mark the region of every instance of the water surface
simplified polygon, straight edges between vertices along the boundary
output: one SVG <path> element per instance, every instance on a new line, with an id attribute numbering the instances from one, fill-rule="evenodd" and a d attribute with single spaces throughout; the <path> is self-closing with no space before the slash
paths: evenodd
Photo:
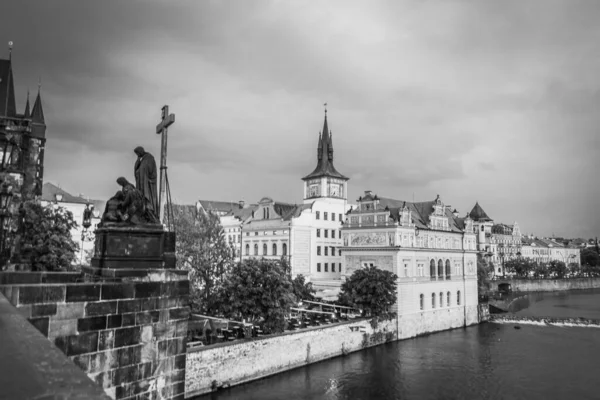
<path id="1" fill-rule="evenodd" d="M 600 399 L 600 330 L 592 328 L 522 325 L 516 330 L 513 324 L 488 324 L 442 332 L 423 337 L 391 343 L 293 370 L 265 379 L 236 387 L 203 397 L 221 400 L 240 399 L 280 400 L 345 399 L 587 399 Z M 525 315 L 540 312 L 547 316 L 563 317 L 572 316 L 598 317 L 600 310 L 600 291 L 576 293 L 571 292 L 558 296 L 547 296 L 533 305 L 530 310 L 523 310 L 518 314 Z"/>

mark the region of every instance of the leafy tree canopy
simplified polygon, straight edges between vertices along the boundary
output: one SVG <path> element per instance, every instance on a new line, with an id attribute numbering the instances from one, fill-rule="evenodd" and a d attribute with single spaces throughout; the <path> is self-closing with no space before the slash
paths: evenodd
<path id="1" fill-rule="evenodd" d="M 217 215 L 210 212 L 206 213 L 202 212 L 198 213 L 182 206 L 174 206 L 174 225 L 176 233 L 176 246 L 177 268 L 188 270 L 191 287 L 190 298 L 193 310 L 200 313 L 211 315 L 218 311 L 218 292 L 221 287 L 224 276 L 233 264 L 233 249 L 226 240 L 223 228 Z"/>
<path id="2" fill-rule="evenodd" d="M 311 282 L 306 282 L 305 278 L 302 274 L 298 274 L 292 282 L 293 286 L 293 292 L 296 297 L 298 301 L 303 300 L 314 300 L 314 295 L 316 292 Z"/>
<path id="3" fill-rule="evenodd" d="M 294 306 L 297 300 L 294 294 L 293 284 L 285 267 L 280 261 L 273 261 L 262 259 L 249 259 L 239 263 L 232 267 L 225 279 L 220 294 L 220 305 L 222 313 L 226 318 L 241 319 L 253 323 L 261 323 L 266 332 L 282 332 L 285 327 L 285 316 L 289 314 L 290 307 Z"/>
<path id="4" fill-rule="evenodd" d="M 23 225 L 23 231 L 19 243 L 21 254 L 28 258 L 34 271 L 57 271 L 73 269 L 72 264 L 76 257 L 75 253 L 79 250 L 79 245 L 72 239 L 71 230 L 76 228 L 77 224 L 73 219 L 73 214 L 65 208 L 52 205 L 43 206 L 35 201 L 28 201 L 23 203 L 23 207 L 20 211 Z"/>
<path id="5" fill-rule="evenodd" d="M 396 292 L 397 288 L 396 284 L 398 277 L 392 272 L 380 269 L 375 266 L 371 266 L 356 270 L 342 285 L 339 297 L 339 301 L 346 304 L 350 303 L 353 306 L 362 309 L 364 315 L 368 315 L 377 316 L 389 311 L 389 307 L 396 303 Z"/>

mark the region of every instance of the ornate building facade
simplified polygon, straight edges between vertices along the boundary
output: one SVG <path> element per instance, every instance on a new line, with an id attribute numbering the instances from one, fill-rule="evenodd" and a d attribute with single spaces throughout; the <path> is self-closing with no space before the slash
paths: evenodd
<path id="1" fill-rule="evenodd" d="M 350 212 L 342 229 L 343 244 L 342 279 L 346 278 L 359 268 L 375 266 L 398 274 L 398 300 L 396 305 L 402 337 L 410 337 L 422 333 L 477 323 L 477 244 L 473 221 L 469 218 L 458 218 L 457 213 L 443 203 L 439 196 L 433 201 L 415 203 L 379 197 L 368 191 L 358 201 L 358 207 Z"/>
<path id="2" fill-rule="evenodd" d="M 34 199 L 42 194 L 44 154 L 44 150 L 46 139 L 46 126 L 40 91 L 38 91 L 34 104 L 30 111 L 29 95 L 23 113 L 18 113 L 15 100 L 14 77 L 12 67 L 12 59 L 7 60 L 0 59 L 0 158 L 3 162 L 0 166 L 0 178 L 12 186 L 15 199 L 12 203 L 17 204 L 22 200 Z"/>

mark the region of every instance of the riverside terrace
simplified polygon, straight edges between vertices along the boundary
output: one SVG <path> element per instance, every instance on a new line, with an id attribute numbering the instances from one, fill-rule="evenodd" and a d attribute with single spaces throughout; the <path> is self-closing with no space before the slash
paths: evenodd
<path id="1" fill-rule="evenodd" d="M 188 348 L 193 348 L 201 346 L 249 338 L 255 338 L 265 334 L 259 325 L 196 314 L 192 314 L 188 326 Z M 353 320 L 361 315 L 359 310 L 353 308 L 330 303 L 306 301 L 299 303 L 299 307 L 292 307 L 290 315 L 286 319 L 285 331 L 292 331 L 331 324 L 343 321 Z"/>

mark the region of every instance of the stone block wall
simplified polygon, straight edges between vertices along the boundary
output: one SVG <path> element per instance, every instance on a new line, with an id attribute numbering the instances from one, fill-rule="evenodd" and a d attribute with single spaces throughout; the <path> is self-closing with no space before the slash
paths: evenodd
<path id="1" fill-rule="evenodd" d="M 163 273 L 161 275 L 133 281 L 77 283 L 82 277 L 67 273 L 61 283 L 61 274 L 35 273 L 0 273 L 0 290 L 13 305 L 41 332 L 114 399 L 183 399 L 186 361 L 186 339 L 189 314 L 187 299 L 189 292 L 189 282 L 185 275 Z"/>
<path id="2" fill-rule="evenodd" d="M 441 308 L 408 314 L 400 315 L 398 319 L 398 339 L 405 339 L 436 332 L 473 325 L 479 323 L 479 309 L 478 305 L 465 306 L 446 308 Z"/>
<path id="3" fill-rule="evenodd" d="M 397 340 L 397 320 L 394 318 L 375 322 L 365 319 L 345 322 L 333 325 L 305 329 L 298 331 L 227 343 L 222 343 L 188 350 L 186 365 L 186 398 L 210 392 L 221 387 L 227 387 L 261 378 L 281 372 L 391 341 Z"/>

